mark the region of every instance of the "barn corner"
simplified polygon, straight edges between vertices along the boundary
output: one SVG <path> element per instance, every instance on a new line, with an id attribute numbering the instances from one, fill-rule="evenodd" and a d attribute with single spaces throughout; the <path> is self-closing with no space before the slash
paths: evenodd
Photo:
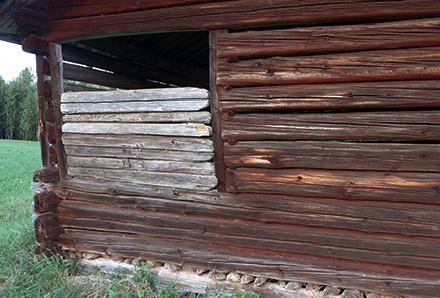
<path id="1" fill-rule="evenodd" d="M 429 0 L 375 1 L 273 1 L 249 0 L 215 1 L 68 1 L 20 1 L 0 2 L 0 39 L 22 44 L 23 50 L 37 55 L 39 121 L 42 167 L 33 176 L 35 230 L 39 253 L 47 250 L 64 252 L 93 265 L 130 267 L 133 260 L 147 261 L 163 280 L 177 279 L 193 292 L 217 284 L 226 289 L 259 289 L 266 297 L 380 297 L 375 293 L 426 298 L 438 297 L 440 278 L 440 84 L 440 2 Z"/>

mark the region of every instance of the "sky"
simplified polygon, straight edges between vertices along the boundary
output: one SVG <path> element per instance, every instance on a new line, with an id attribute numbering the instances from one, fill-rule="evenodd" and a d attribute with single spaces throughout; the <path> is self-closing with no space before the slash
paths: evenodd
<path id="1" fill-rule="evenodd" d="M 11 43 L 0 41 L 0 76 L 7 82 L 19 76 L 20 72 L 27 67 L 32 68 L 35 75 L 36 63 L 36 59 L 34 54 L 27 53 L 22 50 L 20 45 L 16 45 Z"/>

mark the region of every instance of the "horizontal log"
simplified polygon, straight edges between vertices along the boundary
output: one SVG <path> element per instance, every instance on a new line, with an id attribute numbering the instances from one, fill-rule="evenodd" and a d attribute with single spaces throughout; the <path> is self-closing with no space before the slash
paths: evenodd
<path id="1" fill-rule="evenodd" d="M 111 232 L 130 233 L 141 235 L 151 235 L 186 240 L 198 241 L 215 244 L 231 245 L 250 248 L 265 249 L 272 251 L 302 253 L 385 264 L 392 264 L 436 269 L 440 268 L 439 249 L 440 239 L 412 238 L 387 235 L 374 235 L 349 231 L 320 228 L 310 228 L 298 226 L 256 223 L 252 221 L 238 221 L 234 219 L 219 219 L 211 217 L 183 215 L 179 213 L 165 213 L 115 207 L 107 205 L 87 203 L 67 200 L 61 203 L 57 211 L 60 225 L 66 228 L 73 228 L 99 230 Z M 328 247 L 335 248 L 330 251 Z"/>
<path id="2" fill-rule="evenodd" d="M 31 34 L 23 40 L 22 41 L 22 50 L 28 53 L 31 53 L 37 55 L 48 55 L 48 44 L 45 40 L 38 36 Z"/>
<path id="3" fill-rule="evenodd" d="M 204 123 L 210 123 L 211 119 L 211 114 L 205 110 L 200 112 L 185 112 L 163 113 L 133 113 L 111 114 L 82 114 L 64 115 L 63 120 L 65 123 L 70 122 L 131 122 L 140 123 L 163 122 L 181 122 Z"/>
<path id="4" fill-rule="evenodd" d="M 202 152 L 180 151 L 158 150 L 154 149 L 130 148 L 125 149 L 123 148 L 90 147 L 78 146 L 65 146 L 65 149 L 68 156 L 98 157 L 121 158 L 127 158 L 151 160 L 160 160 L 183 161 L 193 162 L 202 161 L 211 161 L 214 156 L 214 152 Z"/>
<path id="5" fill-rule="evenodd" d="M 67 159 L 67 163 L 68 167 L 82 167 L 114 169 L 126 169 L 144 171 L 161 172 L 182 173 L 206 175 L 212 175 L 216 173 L 212 162 L 187 162 L 173 161 L 151 160 L 145 160 L 125 158 L 112 158 L 90 157 L 68 156 Z"/>
<path id="6" fill-rule="evenodd" d="M 147 124 L 143 123 L 67 123 L 63 125 L 62 129 L 64 133 L 102 134 L 138 134 L 155 135 L 176 136 L 199 137 L 206 137 L 211 135 L 211 127 L 205 125 L 200 123 L 190 123 L 168 124 L 163 124 L 151 123 Z"/>
<path id="7" fill-rule="evenodd" d="M 238 114 L 224 117 L 223 130 L 222 135 L 223 139 L 254 140 L 419 140 L 440 140 L 440 134 L 439 124 L 440 120 L 438 111 L 403 111 L 401 112 L 363 112 L 284 114 Z"/>
<path id="8" fill-rule="evenodd" d="M 240 141 L 233 145 L 225 143 L 225 162 L 228 166 L 235 167 L 293 168 L 333 169 L 403 171 L 415 171 L 440 172 L 440 146 L 436 144 L 412 144 L 390 143 L 320 142 L 282 142 L 268 141 L 264 142 Z"/>
<path id="9" fill-rule="evenodd" d="M 77 84 L 64 83 L 63 85 L 65 94 L 64 92 L 62 96 L 62 97 L 69 93 L 76 92 L 93 92 L 100 91 L 98 92 L 107 91 L 106 89 L 102 89 L 91 87 L 84 86 Z"/>
<path id="10" fill-rule="evenodd" d="M 101 169 L 77 167 L 69 167 L 68 171 L 68 175 L 74 177 L 93 179 L 97 179 L 112 180 L 121 182 L 125 182 L 144 185 L 149 185 L 196 190 L 209 190 L 214 188 L 217 184 L 217 178 L 213 175 L 199 175 L 180 173 L 153 172 L 147 171 L 129 170 Z"/>
<path id="11" fill-rule="evenodd" d="M 172 262 L 190 266 L 216 268 L 217 270 L 234 271 L 263 276 L 269 276 L 283 280 L 293 280 L 347 287 L 368 289 L 372 291 L 384 293 L 398 293 L 402 295 L 415 295 L 419 297 L 431 298 L 433 293 L 437 293 L 438 281 L 438 270 L 424 270 L 416 268 L 374 264 L 299 254 L 271 252 L 266 250 L 247 249 L 230 246 L 216 245 L 202 245 L 198 242 L 151 237 L 68 229 L 56 242 L 64 248 L 79 251 L 87 251 L 123 257 L 143 258 L 166 262 Z"/>
<path id="12" fill-rule="evenodd" d="M 210 99 L 209 91 L 204 89 L 187 87 L 183 88 L 165 88 L 155 89 L 133 90 L 116 91 L 106 92 L 70 93 L 64 93 L 61 99 L 62 103 L 112 103 L 134 102 L 141 101 L 139 102 L 150 101 L 175 101 L 177 100 L 182 101 L 194 99 Z"/>
<path id="13" fill-rule="evenodd" d="M 62 228 L 59 224 L 58 216 L 52 213 L 47 213 L 42 215 L 37 216 L 35 220 L 34 219 L 35 236 L 37 243 L 41 244 L 55 240 L 62 232 Z"/>
<path id="14" fill-rule="evenodd" d="M 300 27 L 288 29 L 268 30 L 253 30 L 223 34 L 219 35 L 219 41 L 218 53 L 219 57 L 236 57 L 245 59 L 262 56 L 297 55 L 314 53 L 333 52 L 348 52 L 352 51 L 432 46 L 440 46 L 439 32 L 440 28 L 440 18 L 423 19 L 367 24 L 328 26 Z"/>
<path id="15" fill-rule="evenodd" d="M 190 138 L 176 137 L 156 136 L 134 135 L 111 135 L 81 134 L 74 134 L 64 133 L 62 137 L 63 143 L 67 146 L 78 146 L 101 147 L 111 147 L 131 149 L 154 149 L 174 151 L 214 152 L 214 149 L 211 140 L 202 138 Z"/>
<path id="16" fill-rule="evenodd" d="M 282 111 L 289 110 L 334 109 L 360 108 L 364 109 L 373 108 L 393 108 L 440 107 L 440 81 L 426 81 L 382 82 L 330 84 L 290 85 L 238 88 L 227 89 L 220 87 L 219 94 L 220 106 L 223 113 L 230 110 L 237 111 L 263 111 L 278 110 Z"/>
<path id="17" fill-rule="evenodd" d="M 162 31 L 200 29 L 244 28 L 273 25 L 288 24 L 303 24 L 344 21 L 381 20 L 438 16 L 440 12 L 440 6 L 430 0 L 407 0 L 397 5 L 392 1 L 368 1 L 364 0 L 356 2 L 356 9 L 353 9 L 353 3 L 349 0 L 334 2 L 315 0 L 311 3 L 293 2 L 289 0 L 278 0 L 274 2 L 269 2 L 262 0 L 247 0 L 245 1 L 228 1 L 205 3 L 194 5 L 184 5 L 162 9 L 152 9 L 82 18 L 65 19 L 48 22 L 48 27 L 43 36 L 47 41 L 55 41 L 80 39 L 86 36 L 125 35 L 123 34 L 144 33 L 148 31 Z"/>
<path id="18" fill-rule="evenodd" d="M 115 103 L 63 103 L 61 106 L 61 110 L 63 114 L 103 113 L 121 113 L 144 112 L 162 112 L 185 111 L 197 111 L 209 107 L 209 100 L 205 99 L 195 99 L 193 100 L 182 100 L 156 101 L 142 102 L 138 101 Z"/>
<path id="19" fill-rule="evenodd" d="M 34 199 L 33 212 L 36 214 L 41 214 L 51 212 L 55 212 L 58 205 L 61 203 L 62 199 L 61 199 L 57 196 L 55 192 L 51 191 L 44 191 L 42 192 L 34 195 Z"/>
<path id="20" fill-rule="evenodd" d="M 362 52 L 330 54 L 313 56 L 287 57 L 275 57 L 263 59 L 243 60 L 230 63 L 223 59 L 219 60 L 217 83 L 221 85 L 232 86 L 249 86 L 293 84 L 358 82 L 367 81 L 386 81 L 440 79 L 440 60 L 439 47 L 426 47 L 424 48 L 368 51 Z"/>
<path id="21" fill-rule="evenodd" d="M 40 169 L 35 171 L 33 174 L 32 182 L 41 182 L 48 183 L 58 181 L 60 180 L 58 167 L 53 166 L 49 166 L 49 167 Z"/>
<path id="22" fill-rule="evenodd" d="M 440 196 L 438 182 L 440 178 L 440 173 L 393 172 L 350 171 L 336 170 L 285 169 L 242 168 L 227 170 L 227 191 L 232 192 L 283 194 L 298 196 L 347 199 L 354 200 L 377 200 L 401 202 L 409 202 L 429 204 L 440 204 Z"/>

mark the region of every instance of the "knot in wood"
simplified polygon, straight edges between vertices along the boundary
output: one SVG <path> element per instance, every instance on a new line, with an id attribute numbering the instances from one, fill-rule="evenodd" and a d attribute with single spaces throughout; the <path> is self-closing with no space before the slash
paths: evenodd
<path id="1" fill-rule="evenodd" d="M 274 68 L 270 68 L 265 71 L 269 76 L 273 76 L 275 72 L 275 69 Z"/>

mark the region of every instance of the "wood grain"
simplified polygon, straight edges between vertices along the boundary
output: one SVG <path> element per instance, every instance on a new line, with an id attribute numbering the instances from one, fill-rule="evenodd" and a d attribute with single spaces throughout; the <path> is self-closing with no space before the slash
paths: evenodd
<path id="1" fill-rule="evenodd" d="M 440 121 L 439 113 L 435 111 L 415 111 L 405 112 L 371 112 L 321 113 L 268 114 L 237 114 L 232 116 L 224 117 L 223 131 L 222 135 L 225 139 L 248 140 L 421 140 L 440 140 L 440 130 L 438 125 Z"/>
<path id="2" fill-rule="evenodd" d="M 394 172 L 354 171 L 332 170 L 286 169 L 244 168 L 228 169 L 227 191 L 232 192 L 259 193 L 283 194 L 321 198 L 329 197 L 342 199 L 359 200 L 377 200 L 401 202 L 409 202 L 429 204 L 440 204 L 440 198 L 439 185 L 440 173 Z"/>
<path id="3" fill-rule="evenodd" d="M 363 170 L 400 171 L 417 172 L 421 171 L 432 172 L 440 172 L 440 144 L 418 144 L 347 142 L 273 142 L 240 141 L 233 145 L 225 144 L 225 161 L 228 166 L 235 167 L 293 168 L 332 169 Z"/>
<path id="4" fill-rule="evenodd" d="M 427 48 L 384 50 L 320 55 L 289 57 L 280 56 L 263 59 L 241 60 L 229 63 L 224 58 L 219 61 L 217 84 L 231 86 L 252 86 L 288 84 L 335 83 L 369 81 L 386 81 L 439 79 L 440 60 L 439 47 L 425 47 Z"/>
<path id="5" fill-rule="evenodd" d="M 199 112 L 185 112 L 163 113 L 133 113 L 99 114 L 82 114 L 64 115 L 63 120 L 65 123 L 70 122 L 125 122 L 132 123 L 177 122 L 209 123 L 210 123 L 211 119 L 211 113 L 204 111 Z"/>
<path id="6" fill-rule="evenodd" d="M 222 111 L 235 111 L 240 112 L 244 111 L 299 110 L 328 109 L 354 109 L 389 108 L 440 107 L 440 81 L 428 80 L 427 81 L 381 82 L 326 84 L 311 84 L 249 87 L 228 89 L 224 88 L 219 89 L 220 106 Z"/>

